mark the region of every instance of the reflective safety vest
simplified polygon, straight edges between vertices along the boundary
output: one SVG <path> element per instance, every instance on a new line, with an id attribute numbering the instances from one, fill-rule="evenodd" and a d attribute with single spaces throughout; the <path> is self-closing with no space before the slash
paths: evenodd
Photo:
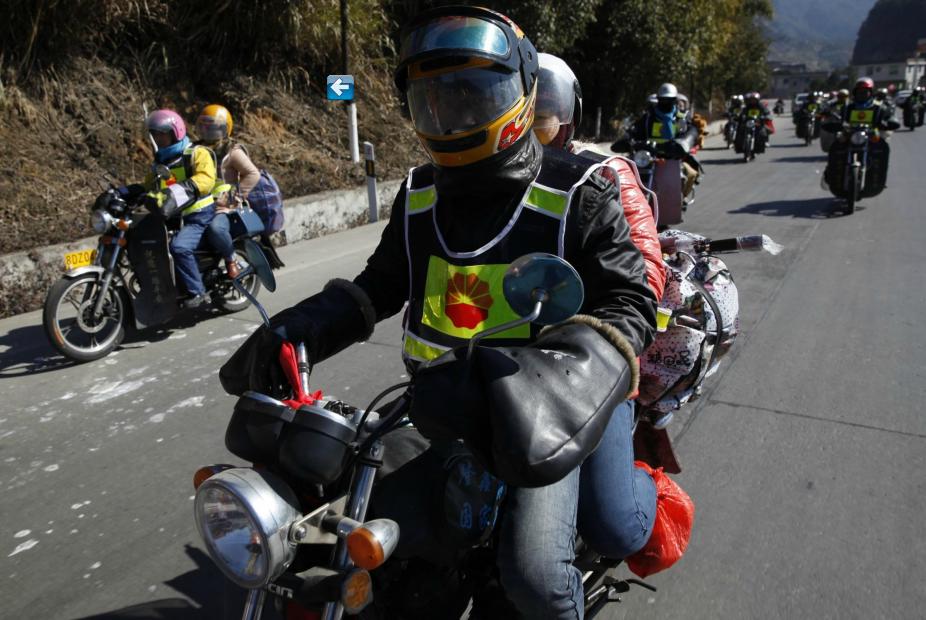
<path id="1" fill-rule="evenodd" d="M 438 226 L 436 214 L 439 204 L 431 165 L 410 170 L 405 186 L 405 239 L 410 281 L 408 304 L 404 323 L 403 356 L 406 361 L 421 362 L 432 360 L 450 349 L 466 345 L 472 337 L 482 331 L 519 318 L 507 302 L 503 294 L 502 281 L 509 264 L 522 255 L 533 252 L 545 252 L 564 257 L 567 214 L 575 191 L 602 165 L 593 165 L 567 153 L 545 148 L 542 167 L 536 179 L 529 185 L 508 222 L 496 236 L 479 249 L 460 253 L 449 247 Z M 499 346 L 523 344 L 534 338 L 539 330 L 536 326 L 526 324 L 487 337 L 484 342 Z"/>
<path id="2" fill-rule="evenodd" d="M 660 121 L 652 119 L 650 133 L 650 140 L 656 143 L 664 143 L 670 140 L 661 135 L 664 124 Z M 672 133 L 673 137 L 676 133 L 676 127 L 672 127 Z"/>
<path id="3" fill-rule="evenodd" d="M 860 109 L 854 108 L 849 111 L 848 121 L 850 125 L 854 126 L 863 125 L 873 125 L 876 109 L 874 106 L 866 109 Z"/>
<path id="4" fill-rule="evenodd" d="M 192 145 L 184 149 L 181 157 L 170 164 L 169 169 L 172 175 L 171 180 L 167 181 L 162 180 L 160 189 L 166 189 L 173 184 L 182 182 L 193 176 L 193 153 L 196 148 L 207 148 L 199 146 Z M 181 216 L 185 216 L 189 215 L 214 204 L 215 189 L 213 192 L 202 197 L 181 211 Z M 214 160 L 215 156 L 210 149 L 207 149 Z"/>
<path id="5" fill-rule="evenodd" d="M 755 119 L 761 116 L 762 111 L 758 108 L 748 108 L 746 111 L 746 115 L 747 117 Z"/>

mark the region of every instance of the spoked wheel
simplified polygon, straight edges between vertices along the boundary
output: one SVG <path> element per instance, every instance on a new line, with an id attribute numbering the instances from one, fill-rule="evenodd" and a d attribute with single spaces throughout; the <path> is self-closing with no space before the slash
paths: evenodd
<path id="1" fill-rule="evenodd" d="M 222 310 L 229 313 L 239 312 L 250 306 L 251 302 L 235 288 L 225 272 L 224 262 L 220 267 L 224 277 L 213 287 L 211 294 L 213 303 Z M 244 289 L 253 296 L 256 297 L 260 289 L 260 281 L 255 273 L 251 272 L 243 277 L 240 282 Z M 250 267 L 243 249 L 236 249 L 236 259 L 242 271 L 246 271 Z"/>
<path id="2" fill-rule="evenodd" d="M 118 287 L 110 285 L 98 316 L 93 313 L 100 294 L 100 276 L 96 273 L 87 273 L 75 278 L 62 278 L 51 287 L 44 303 L 43 324 L 48 340 L 63 355 L 77 362 L 91 361 L 104 357 L 123 341 L 124 335 L 124 326 L 127 321 L 128 301 L 124 292 Z"/>

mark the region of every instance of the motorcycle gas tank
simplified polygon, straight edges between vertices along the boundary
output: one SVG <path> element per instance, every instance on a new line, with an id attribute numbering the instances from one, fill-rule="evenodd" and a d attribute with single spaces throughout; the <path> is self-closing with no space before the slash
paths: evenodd
<path id="1" fill-rule="evenodd" d="M 654 172 L 653 189 L 657 196 L 659 208 L 657 225 L 661 227 L 674 225 L 682 222 L 682 190 L 680 160 L 658 160 L 655 165 Z"/>
<path id="2" fill-rule="evenodd" d="M 132 299 L 136 327 L 140 329 L 165 323 L 172 319 L 177 312 L 177 295 L 173 273 L 173 262 L 169 250 L 167 229 L 162 218 L 156 216 L 146 215 L 131 230 L 128 236 L 128 255 L 140 290 Z"/>

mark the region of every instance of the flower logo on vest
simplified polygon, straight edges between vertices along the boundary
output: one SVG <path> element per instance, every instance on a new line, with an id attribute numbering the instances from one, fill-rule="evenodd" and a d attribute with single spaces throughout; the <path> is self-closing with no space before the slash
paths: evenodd
<path id="1" fill-rule="evenodd" d="M 475 274 L 455 273 L 449 281 L 445 298 L 445 313 L 455 326 L 459 328 L 474 329 L 488 318 L 490 306 L 495 302 L 489 292 L 489 284 L 481 279 Z"/>

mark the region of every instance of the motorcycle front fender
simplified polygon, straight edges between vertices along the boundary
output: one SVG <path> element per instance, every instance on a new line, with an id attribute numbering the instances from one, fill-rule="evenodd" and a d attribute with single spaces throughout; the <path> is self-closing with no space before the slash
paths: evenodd
<path id="1" fill-rule="evenodd" d="M 106 271 L 103 267 L 95 265 L 90 265 L 88 266 L 80 267 L 66 272 L 62 277 L 68 279 L 73 279 L 81 276 L 87 273 L 96 273 L 102 277 L 102 274 Z"/>

